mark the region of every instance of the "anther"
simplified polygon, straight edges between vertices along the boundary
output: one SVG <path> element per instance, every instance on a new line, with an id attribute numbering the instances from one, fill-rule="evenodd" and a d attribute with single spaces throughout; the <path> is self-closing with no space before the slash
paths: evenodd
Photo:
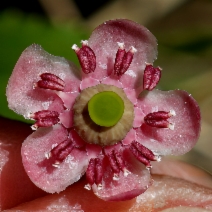
<path id="1" fill-rule="evenodd" d="M 161 77 L 161 68 L 159 67 L 155 68 L 150 64 L 146 64 L 146 67 L 144 71 L 143 80 L 143 88 L 144 90 L 148 90 L 150 91 L 154 89 L 158 83 Z"/>
<path id="2" fill-rule="evenodd" d="M 126 50 L 124 48 L 124 43 L 118 43 L 119 48 L 116 54 L 115 62 L 114 67 L 114 74 L 118 76 L 120 76 L 124 74 L 128 69 L 133 59 L 134 53 L 137 51 L 132 45 L 129 51 L 127 53 Z"/>
<path id="3" fill-rule="evenodd" d="M 44 73 L 40 75 L 41 79 L 42 80 L 40 80 L 36 83 L 34 84 L 33 88 L 39 87 L 41 88 L 48 89 L 52 90 L 63 91 L 65 86 L 65 82 L 60 78 L 53 74 L 49 73 Z"/>
<path id="4" fill-rule="evenodd" d="M 64 86 L 65 86 L 65 82 L 59 77 L 53 74 L 49 73 L 44 73 L 40 75 L 41 79 L 43 80 L 52 81 Z"/>
<path id="5" fill-rule="evenodd" d="M 150 163 L 150 160 L 145 157 L 136 147 L 137 146 L 133 145 L 133 142 L 130 146 L 130 150 L 133 154 L 137 160 L 144 164 L 147 168 L 151 168 L 152 167 Z"/>
<path id="6" fill-rule="evenodd" d="M 58 123 L 59 121 L 59 113 L 56 111 L 42 110 L 44 111 L 39 111 L 35 113 L 31 114 L 30 113 L 30 118 L 32 118 L 36 120 L 35 124 L 30 127 L 34 130 L 35 130 L 40 127 L 49 127 L 54 125 Z"/>
<path id="7" fill-rule="evenodd" d="M 118 175 L 120 171 L 118 164 L 115 157 L 114 150 L 109 154 L 107 155 L 109 160 L 110 164 L 112 170 L 115 175 Z"/>
<path id="8" fill-rule="evenodd" d="M 75 52 L 76 53 L 80 63 L 82 70 L 85 74 L 88 74 L 95 71 L 96 65 L 96 57 L 94 52 L 88 45 L 88 41 L 82 41 L 82 46 L 80 49 L 75 43 L 72 47 L 72 48 Z"/>
<path id="9" fill-rule="evenodd" d="M 86 172 L 86 177 L 88 184 L 84 187 L 89 190 L 90 190 L 92 185 L 95 183 L 95 158 L 91 158 L 88 165 Z"/>
<path id="10" fill-rule="evenodd" d="M 121 170 L 124 174 L 124 176 L 126 176 L 130 173 L 126 168 L 122 155 L 120 154 L 121 153 L 115 150 L 113 150 L 107 155 L 110 163 L 110 165 L 114 175 L 113 178 L 113 180 L 119 180 L 119 174 Z"/>
<path id="11" fill-rule="evenodd" d="M 94 165 L 96 165 L 95 170 L 95 183 L 98 187 L 98 191 L 99 190 L 102 188 L 102 184 L 103 172 L 102 159 L 98 158 L 95 159 L 96 164 Z"/>
<path id="12" fill-rule="evenodd" d="M 30 127 L 34 130 L 36 130 L 40 127 L 50 127 L 58 123 L 59 122 L 59 118 L 57 117 L 48 117 L 46 118 L 39 119 Z"/>
<path id="13" fill-rule="evenodd" d="M 162 111 L 155 112 L 147 114 L 144 118 L 145 123 L 150 126 L 154 127 L 163 128 L 168 128 L 172 130 L 174 129 L 174 124 L 169 122 L 167 119 L 171 117 L 176 115 L 175 111 L 174 110 L 170 110 L 170 112 Z"/>
<path id="14" fill-rule="evenodd" d="M 36 120 L 43 119 L 41 118 L 54 117 L 59 117 L 59 113 L 57 111 L 43 110 L 41 111 L 40 111 L 30 114 L 30 118 L 32 118 Z"/>
<path id="15" fill-rule="evenodd" d="M 102 165 L 102 159 L 98 158 L 91 158 L 89 162 L 89 164 L 86 171 L 86 178 L 88 182 L 88 184 L 84 186 L 85 189 L 90 190 L 92 185 L 95 184 L 97 185 L 99 191 L 102 187 L 103 170 Z"/>
<path id="16" fill-rule="evenodd" d="M 74 147 L 73 142 L 69 139 L 67 139 L 63 141 L 53 148 L 49 153 L 45 153 L 45 157 L 48 158 L 46 159 L 53 158 L 55 162 L 51 165 L 57 167 L 58 167 L 61 162 L 63 162 L 66 157 L 70 154 Z"/>
<path id="17" fill-rule="evenodd" d="M 152 151 L 141 144 L 138 142 L 134 141 L 130 144 L 132 145 L 147 159 L 151 161 L 157 161 L 157 158 L 159 157 L 155 156 L 155 155 Z"/>

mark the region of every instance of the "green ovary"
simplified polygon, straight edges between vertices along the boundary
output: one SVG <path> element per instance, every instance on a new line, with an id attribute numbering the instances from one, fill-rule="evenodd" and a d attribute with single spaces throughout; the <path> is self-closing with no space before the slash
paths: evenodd
<path id="1" fill-rule="evenodd" d="M 124 103 L 121 97 L 114 92 L 112 91 L 105 91 L 94 95 L 90 100 L 88 103 L 88 110 L 91 120 L 100 126 L 109 127 L 114 126 L 121 118 L 124 112 Z"/>

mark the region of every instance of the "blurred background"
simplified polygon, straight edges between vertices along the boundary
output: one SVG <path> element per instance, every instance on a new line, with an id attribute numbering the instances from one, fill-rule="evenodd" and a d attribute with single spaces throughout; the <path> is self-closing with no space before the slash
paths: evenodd
<path id="1" fill-rule="evenodd" d="M 2 0 L 0 6 L 0 115 L 10 118 L 24 121 L 25 120 L 8 109 L 5 94 L 5 90 L 7 82 L 15 64 L 21 53 L 25 48 L 33 43 L 37 43 L 43 46 L 45 50 L 54 55 L 62 56 L 78 64 L 77 58 L 71 48 L 73 44 L 79 44 L 82 39 L 87 39 L 94 28 L 106 20 L 117 18 L 125 18 L 133 20 L 145 26 L 155 35 L 158 40 L 158 46 L 159 50 L 158 59 L 154 64 L 160 66 L 163 70 L 159 88 L 163 90 L 179 89 L 188 90 L 199 103 L 202 115 L 202 129 L 199 141 L 193 150 L 183 156 L 177 158 L 200 167 L 212 173 L 212 82 L 212 0 L 98 0 L 31 0 L 21 0 L 17 1 L 13 0 Z"/>

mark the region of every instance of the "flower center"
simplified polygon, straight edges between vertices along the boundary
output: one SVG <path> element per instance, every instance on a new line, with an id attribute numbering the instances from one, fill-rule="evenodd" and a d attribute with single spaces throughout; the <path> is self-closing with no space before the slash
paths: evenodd
<path id="1" fill-rule="evenodd" d="M 108 127 L 114 126 L 121 118 L 123 114 L 124 110 L 124 103 L 121 97 L 114 92 L 112 91 L 105 91 L 94 95 L 90 100 L 88 104 L 88 109 L 90 117 L 96 124 L 101 126 Z"/>
<path id="2" fill-rule="evenodd" d="M 123 90 L 115 86 L 102 84 L 84 89 L 81 93 L 76 99 L 75 103 L 73 107 L 74 115 L 73 125 L 75 130 L 87 143 L 96 144 L 104 146 L 112 145 L 122 140 L 133 126 L 134 114 L 134 107 L 127 97 Z"/>

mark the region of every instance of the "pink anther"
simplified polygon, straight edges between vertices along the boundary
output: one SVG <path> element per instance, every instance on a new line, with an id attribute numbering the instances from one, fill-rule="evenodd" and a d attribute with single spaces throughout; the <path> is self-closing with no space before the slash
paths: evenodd
<path id="1" fill-rule="evenodd" d="M 88 183 L 91 187 L 95 182 L 95 167 L 96 165 L 95 158 L 91 158 L 88 165 L 86 172 L 86 178 L 88 182 Z"/>
<path id="2" fill-rule="evenodd" d="M 82 70 L 85 74 L 88 74 L 95 71 L 96 65 L 96 57 L 94 51 L 88 46 L 88 42 L 86 41 L 82 41 L 82 47 L 80 48 L 76 46 L 78 45 L 73 45 L 72 48 L 75 52 L 76 53 L 80 63 Z"/>
<path id="3" fill-rule="evenodd" d="M 69 139 L 67 139 L 63 141 L 56 146 L 47 154 L 46 153 L 46 158 L 48 159 L 52 157 L 54 160 L 55 161 L 54 164 L 51 165 L 55 166 L 58 165 L 62 162 L 63 162 L 66 157 L 70 154 L 74 147 L 74 146 L 71 140 Z"/>
<path id="4" fill-rule="evenodd" d="M 114 150 L 113 153 L 114 155 L 119 168 L 121 171 L 124 171 L 125 167 L 126 169 L 125 165 L 122 155 L 120 154 L 121 153 L 116 150 Z"/>
<path id="5" fill-rule="evenodd" d="M 145 70 L 144 69 L 143 82 L 143 86 L 144 90 L 148 90 L 150 91 L 154 89 L 158 83 L 161 77 L 161 69 L 160 67 L 154 68 L 151 64 L 147 64 Z"/>
<path id="6" fill-rule="evenodd" d="M 33 126 L 32 124 L 32 129 L 36 130 L 39 127 L 49 127 L 54 125 L 58 123 L 59 121 L 59 113 L 56 111 L 42 110 L 44 111 L 39 111 L 35 113 L 30 115 L 30 118 L 32 118 L 36 120 L 35 124 Z"/>
<path id="7" fill-rule="evenodd" d="M 36 86 L 41 88 L 53 90 L 62 91 L 64 90 L 64 86 L 52 81 L 42 80 L 40 80 L 36 83 L 35 83 L 34 87 L 36 87 Z"/>
<path id="8" fill-rule="evenodd" d="M 176 115 L 174 111 L 172 109 L 170 112 L 162 111 L 155 112 L 147 114 L 144 118 L 145 123 L 150 126 L 154 127 L 163 128 L 168 128 L 172 130 L 174 129 L 174 124 L 170 123 L 167 119 L 171 117 L 171 116 L 175 116 Z"/>
<path id="9" fill-rule="evenodd" d="M 62 79 L 55 75 L 50 73 L 44 73 L 40 75 L 41 79 L 43 80 L 55 82 L 61 85 L 65 86 L 65 83 Z"/>
<path id="10" fill-rule="evenodd" d="M 147 168 L 151 168 L 152 167 L 150 163 L 150 160 L 149 160 L 143 155 L 142 154 L 136 147 L 136 146 L 132 144 L 131 146 L 130 144 L 130 150 L 133 154 L 137 160 L 144 164 Z"/>
<path id="11" fill-rule="evenodd" d="M 102 184 L 103 172 L 102 159 L 100 158 L 91 158 L 88 165 L 86 172 L 86 178 L 88 182 L 88 184 L 84 187 L 89 190 L 90 190 L 92 185 L 95 184 L 99 187 L 97 188 L 100 189 L 102 188 Z"/>
<path id="12" fill-rule="evenodd" d="M 102 159 L 98 158 L 95 159 L 96 164 L 95 171 L 95 181 L 96 185 L 101 186 L 103 176 L 103 172 Z"/>
<path id="13" fill-rule="evenodd" d="M 112 170 L 114 175 L 113 179 L 116 180 L 120 179 L 119 178 L 119 174 L 121 170 L 124 174 L 124 176 L 126 176 L 130 173 L 127 169 L 125 165 L 125 163 L 122 155 L 120 151 L 118 151 L 115 149 L 114 149 L 108 154 L 107 154 L 110 164 Z"/>
<path id="14" fill-rule="evenodd" d="M 158 156 L 155 156 L 153 152 L 149 149 L 144 146 L 138 142 L 136 141 L 134 141 L 130 144 L 132 145 L 147 159 L 151 161 L 155 161 L 158 160 Z"/>
<path id="15" fill-rule="evenodd" d="M 45 118 L 39 119 L 34 123 L 36 124 L 32 125 L 32 129 L 35 130 L 40 127 L 49 127 L 54 125 L 58 123 L 59 122 L 59 118 L 57 117 L 49 117 Z"/>
<path id="16" fill-rule="evenodd" d="M 54 117 L 59 117 L 59 113 L 57 111 L 43 110 L 41 111 L 35 112 L 35 113 L 30 115 L 30 118 L 32 118 L 36 120 L 43 119 L 41 118 Z"/>
<path id="17" fill-rule="evenodd" d="M 118 76 L 120 76 L 124 74 L 128 69 L 133 59 L 134 54 L 137 50 L 132 46 L 128 52 L 125 51 L 124 47 L 124 43 L 119 43 L 118 42 L 119 48 L 116 54 L 115 62 L 114 67 L 114 74 Z"/>
<path id="18" fill-rule="evenodd" d="M 115 62 L 114 67 L 114 71 L 115 75 L 119 75 L 119 72 L 122 68 L 123 59 L 126 53 L 125 49 L 124 48 L 124 44 L 122 43 L 118 43 L 119 47 L 119 48 L 116 54 Z"/>
<path id="19" fill-rule="evenodd" d="M 111 152 L 111 153 L 107 155 L 110 163 L 110 165 L 114 174 L 119 174 L 120 170 L 120 169 L 115 156 L 114 151 Z"/>
<path id="20" fill-rule="evenodd" d="M 65 82 L 61 79 L 55 75 L 50 73 L 44 73 L 40 75 L 41 79 L 42 80 L 39 80 L 36 84 L 35 82 L 34 87 L 38 87 L 46 89 L 61 91 L 63 91 L 65 86 Z"/>

